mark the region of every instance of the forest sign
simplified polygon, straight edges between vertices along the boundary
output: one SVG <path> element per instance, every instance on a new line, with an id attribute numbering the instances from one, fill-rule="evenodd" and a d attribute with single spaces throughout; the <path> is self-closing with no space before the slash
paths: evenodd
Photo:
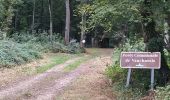
<path id="1" fill-rule="evenodd" d="M 160 67 L 160 61 L 161 57 L 160 52 L 152 52 L 154 53 L 148 52 L 122 52 L 121 55 L 120 62 L 120 66 L 123 68 L 140 68 L 155 69 L 159 69 Z"/>

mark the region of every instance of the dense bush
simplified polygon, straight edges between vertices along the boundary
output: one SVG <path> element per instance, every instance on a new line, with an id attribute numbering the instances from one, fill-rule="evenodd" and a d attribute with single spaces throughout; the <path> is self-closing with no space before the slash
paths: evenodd
<path id="1" fill-rule="evenodd" d="M 80 53 L 85 52 L 84 48 L 81 48 L 79 43 L 75 40 L 71 40 L 68 46 L 67 47 L 68 52 L 73 53 Z"/>
<path id="2" fill-rule="evenodd" d="M 165 86 L 167 87 L 158 87 L 156 90 L 156 100 L 169 100 L 170 98 L 170 85 Z"/>
<path id="3" fill-rule="evenodd" d="M 59 34 L 54 34 L 51 42 L 48 34 L 47 33 L 37 34 L 16 33 L 15 33 L 8 39 L 4 40 L 0 40 L 0 67 L 11 67 L 9 66 L 19 65 L 33 60 L 41 57 L 41 54 L 47 52 L 58 52 L 75 53 L 79 53 L 83 52 L 83 49 L 81 49 L 79 43 L 78 43 L 75 41 L 71 41 L 69 45 L 67 46 L 65 46 L 63 40 Z"/>
<path id="4" fill-rule="evenodd" d="M 164 40 L 161 38 L 154 38 L 150 39 L 150 41 L 148 43 L 147 49 L 152 52 L 157 52 L 158 51 L 162 53 L 162 52 L 164 48 L 163 45 L 164 47 L 164 42 L 163 44 Z"/>
<path id="5" fill-rule="evenodd" d="M 13 40 L 17 42 L 21 43 L 30 42 L 28 41 L 35 42 L 46 43 L 50 41 L 50 38 L 48 33 L 41 33 L 37 34 L 23 33 L 16 33 L 12 35 L 11 38 Z M 63 41 L 62 37 L 58 34 L 53 34 L 52 40 L 55 41 L 62 43 Z"/>
<path id="6" fill-rule="evenodd" d="M 25 43 L 29 45 L 33 48 L 40 51 L 47 52 L 59 52 L 74 53 L 79 53 L 83 52 L 83 51 L 82 47 L 81 49 L 79 43 L 78 44 L 75 40 L 71 40 L 68 46 L 65 46 L 64 43 L 63 38 L 58 34 L 53 34 L 52 41 L 50 41 L 50 37 L 49 37 L 48 33 L 43 33 L 36 35 L 38 34 L 29 34 L 21 33 L 17 33 L 12 35 L 11 39 L 19 43 L 24 43 L 25 45 Z"/>
<path id="7" fill-rule="evenodd" d="M 29 45 L 25 44 L 21 44 L 13 42 L 14 41 L 6 40 L 1 40 L 0 43 L 0 67 L 8 67 L 21 64 L 25 63 L 30 61 L 41 57 L 40 53 L 37 51 L 29 47 Z"/>

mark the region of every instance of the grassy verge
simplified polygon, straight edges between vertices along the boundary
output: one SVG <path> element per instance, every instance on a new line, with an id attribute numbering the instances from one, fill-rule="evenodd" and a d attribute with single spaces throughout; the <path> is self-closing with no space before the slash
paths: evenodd
<path id="1" fill-rule="evenodd" d="M 73 63 L 69 65 L 64 68 L 64 71 L 68 72 L 73 70 L 77 68 L 79 66 L 84 62 L 88 60 L 89 59 L 91 58 L 89 57 L 84 57 L 82 58 L 81 58 Z"/>
<path id="2" fill-rule="evenodd" d="M 59 54 L 55 56 L 56 57 L 51 58 L 51 62 L 47 64 L 37 68 L 37 73 L 42 73 L 48 70 L 49 69 L 50 69 L 56 65 L 62 64 L 63 63 L 68 60 L 75 55 L 67 55 L 63 54 L 65 55 L 61 54 Z"/>

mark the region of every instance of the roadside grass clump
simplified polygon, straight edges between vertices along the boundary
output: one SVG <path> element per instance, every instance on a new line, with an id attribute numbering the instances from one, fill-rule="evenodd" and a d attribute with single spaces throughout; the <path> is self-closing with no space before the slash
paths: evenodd
<path id="1" fill-rule="evenodd" d="M 51 58 L 50 62 L 51 60 L 51 62 L 45 65 L 41 66 L 37 68 L 37 73 L 42 73 L 48 70 L 49 69 L 50 69 L 56 65 L 62 64 L 63 63 L 72 57 L 71 55 L 63 55 L 61 52 L 59 55 L 58 53 L 55 57 Z"/>
<path id="2" fill-rule="evenodd" d="M 41 54 L 37 51 L 32 49 L 27 45 L 25 44 L 21 44 L 14 42 L 10 40 L 0 40 L 0 65 L 1 69 L 3 67 L 9 67 L 17 65 L 20 65 L 33 60 L 36 59 L 37 59 L 41 58 Z"/>

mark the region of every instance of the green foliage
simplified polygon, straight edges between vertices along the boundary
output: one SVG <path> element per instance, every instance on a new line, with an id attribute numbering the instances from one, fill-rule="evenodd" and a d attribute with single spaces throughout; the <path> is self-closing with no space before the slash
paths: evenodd
<path id="1" fill-rule="evenodd" d="M 120 45 L 114 49 L 114 51 L 116 54 L 117 55 L 121 53 L 122 52 L 143 52 L 145 49 L 145 45 L 143 41 L 144 40 L 140 38 L 138 39 L 135 37 L 132 38 L 134 39 L 128 39 L 128 38 L 125 40 L 121 42 L 123 43 L 120 43 Z"/>
<path id="2" fill-rule="evenodd" d="M 68 52 L 71 53 L 81 53 L 85 52 L 85 49 L 80 47 L 80 45 L 77 41 L 76 43 L 76 40 L 71 40 L 68 46 L 67 47 Z"/>
<path id="3" fill-rule="evenodd" d="M 120 100 L 140 100 L 142 96 L 143 97 L 146 93 L 146 90 L 144 89 L 142 89 L 144 88 L 139 86 L 137 87 L 132 87 L 126 88 L 125 86 L 125 82 L 116 82 L 118 83 L 114 83 L 113 88 L 115 95 L 116 93 L 117 98 L 115 99 Z"/>
<path id="4" fill-rule="evenodd" d="M 123 50 L 121 51 L 128 52 L 140 52 L 144 51 L 145 47 L 145 45 L 142 39 L 134 40 L 136 39 L 132 40 L 127 40 L 127 41 L 123 46 L 121 49 Z"/>
<path id="5" fill-rule="evenodd" d="M 127 42 L 121 47 L 123 48 L 118 48 L 114 49 L 113 58 L 113 66 L 108 66 L 106 70 L 106 75 L 112 80 L 113 86 L 114 91 L 116 91 L 117 99 L 124 100 L 129 99 L 127 100 L 139 99 L 144 95 L 149 87 L 150 82 L 149 77 L 150 73 L 149 70 L 143 70 L 145 71 L 134 69 L 136 70 L 132 70 L 130 86 L 129 88 L 125 88 L 126 79 L 127 75 L 127 69 L 122 69 L 120 66 L 120 55 L 122 51 L 126 52 L 131 51 L 131 52 L 138 51 L 144 51 L 144 45 L 143 40 L 138 39 L 140 40 L 137 41 L 133 40 L 134 41 L 127 40 Z"/>
<path id="6" fill-rule="evenodd" d="M 164 53 L 167 63 L 170 69 L 170 53 L 165 49 L 164 48 Z"/>
<path id="7" fill-rule="evenodd" d="M 19 43 L 34 42 L 38 42 L 44 44 L 48 42 L 49 42 L 50 38 L 48 33 L 38 33 L 40 34 L 36 33 L 38 34 L 23 33 L 16 33 L 12 35 L 11 38 L 15 41 Z M 62 37 L 58 34 L 54 34 L 52 38 L 53 41 L 56 41 L 62 43 L 63 41 Z"/>
<path id="8" fill-rule="evenodd" d="M 115 30 L 114 26 L 115 27 L 119 27 L 122 23 L 133 22 L 140 22 L 141 18 L 141 16 L 139 10 L 139 4 L 142 2 L 138 0 L 120 0 L 116 1 L 106 0 L 94 0 L 92 6 L 94 10 L 92 15 L 91 16 L 89 20 L 90 25 L 94 27 L 97 25 L 99 25 L 105 28 L 105 31 L 109 32 Z"/>
<path id="9" fill-rule="evenodd" d="M 1 40 L 0 43 L 0 66 L 3 67 L 8 67 L 16 65 L 18 65 L 40 58 L 42 53 L 47 52 L 59 52 L 76 53 L 80 53 L 84 50 L 80 48 L 79 44 L 75 41 L 69 42 L 71 43 L 67 46 L 66 47 L 63 43 L 63 39 L 58 34 L 54 35 L 53 36 L 53 41 L 50 41 L 49 37 L 46 32 L 39 35 L 33 34 L 27 34 L 21 33 L 23 34 L 15 33 L 17 34 L 13 34 L 9 40 Z M 64 61 L 64 58 L 63 59 Z"/>
<path id="10" fill-rule="evenodd" d="M 11 38 L 12 40 L 22 44 L 26 44 L 30 46 L 30 48 L 34 49 L 38 51 L 45 52 L 57 52 L 62 51 L 62 47 L 65 47 L 62 42 L 62 38 L 58 35 L 59 34 L 53 35 L 53 39 L 51 39 L 55 42 L 51 42 L 48 34 L 47 33 L 43 33 L 38 35 L 33 34 L 17 33 L 15 34 L 13 34 Z"/>
<path id="11" fill-rule="evenodd" d="M 7 37 L 6 36 L 10 29 L 10 25 L 12 24 L 12 16 L 13 18 L 15 8 L 14 8 L 17 4 L 21 3 L 21 0 L 0 0 L 0 36 L 2 39 Z"/>
<path id="12" fill-rule="evenodd" d="M 33 60 L 36 59 L 40 58 L 41 56 L 39 52 L 30 48 L 29 45 L 25 44 L 22 44 L 16 43 L 12 41 L 8 40 L 9 41 L 1 40 L 0 43 L 0 67 L 10 67 L 15 65 L 19 65 Z"/>
<path id="13" fill-rule="evenodd" d="M 126 74 L 127 70 L 120 68 L 120 55 L 123 50 L 123 52 L 127 52 L 142 51 L 140 52 L 144 51 L 144 44 L 142 40 L 136 41 L 130 41 L 128 40 L 123 46 L 122 48 L 118 48 L 114 49 L 113 58 L 113 66 L 109 66 L 106 70 L 106 73 L 110 79 L 111 78 L 113 81 L 117 81 L 118 80 L 119 82 L 119 79 L 125 79 Z M 136 80 L 141 79 L 141 76 L 137 76 L 138 77 L 134 79 Z M 135 72 L 138 73 L 138 72 L 139 71 Z"/>
<path id="14" fill-rule="evenodd" d="M 165 86 L 167 87 L 157 87 L 156 92 L 156 100 L 169 100 L 170 98 L 170 85 Z"/>
<path id="15" fill-rule="evenodd" d="M 106 75 L 112 80 L 114 93 L 117 95 L 117 99 L 124 100 L 133 100 L 140 99 L 145 93 L 146 95 L 146 91 L 147 91 L 145 86 L 149 87 L 148 82 L 149 78 L 145 75 L 146 73 L 146 72 L 145 70 L 145 74 L 143 74 L 142 75 L 141 70 L 134 71 L 133 69 L 132 74 L 131 78 L 132 78 L 130 83 L 130 87 L 129 88 L 125 88 L 126 79 L 127 75 L 127 69 L 124 69 L 120 68 L 120 66 L 119 62 L 117 62 L 112 66 L 108 66 L 106 70 Z M 148 80 L 145 80 L 146 79 Z"/>
<path id="16" fill-rule="evenodd" d="M 10 38 L 13 40 L 19 43 L 22 43 L 29 44 L 31 48 L 35 49 L 42 52 L 60 52 L 75 53 L 80 53 L 84 52 L 84 49 L 80 48 L 79 42 L 78 44 L 75 40 L 71 40 L 68 46 L 65 46 L 63 40 L 63 38 L 58 34 L 54 34 L 52 38 L 52 41 L 50 41 L 50 38 L 48 34 L 46 33 L 42 33 L 38 35 L 32 34 L 33 35 L 29 34 L 19 33 L 17 34 L 12 34 L 14 35 Z"/>
<path id="17" fill-rule="evenodd" d="M 163 51 L 163 46 L 164 42 L 162 38 L 154 38 L 150 39 L 147 46 L 148 50 L 152 52 L 156 52 L 161 51 L 159 52 Z"/>
<path id="18" fill-rule="evenodd" d="M 108 66 L 106 70 L 106 74 L 112 81 L 113 82 L 124 81 L 125 79 L 125 77 L 127 73 L 126 74 L 127 71 L 119 67 L 121 66 L 117 63 L 116 64 L 112 66 Z"/>

